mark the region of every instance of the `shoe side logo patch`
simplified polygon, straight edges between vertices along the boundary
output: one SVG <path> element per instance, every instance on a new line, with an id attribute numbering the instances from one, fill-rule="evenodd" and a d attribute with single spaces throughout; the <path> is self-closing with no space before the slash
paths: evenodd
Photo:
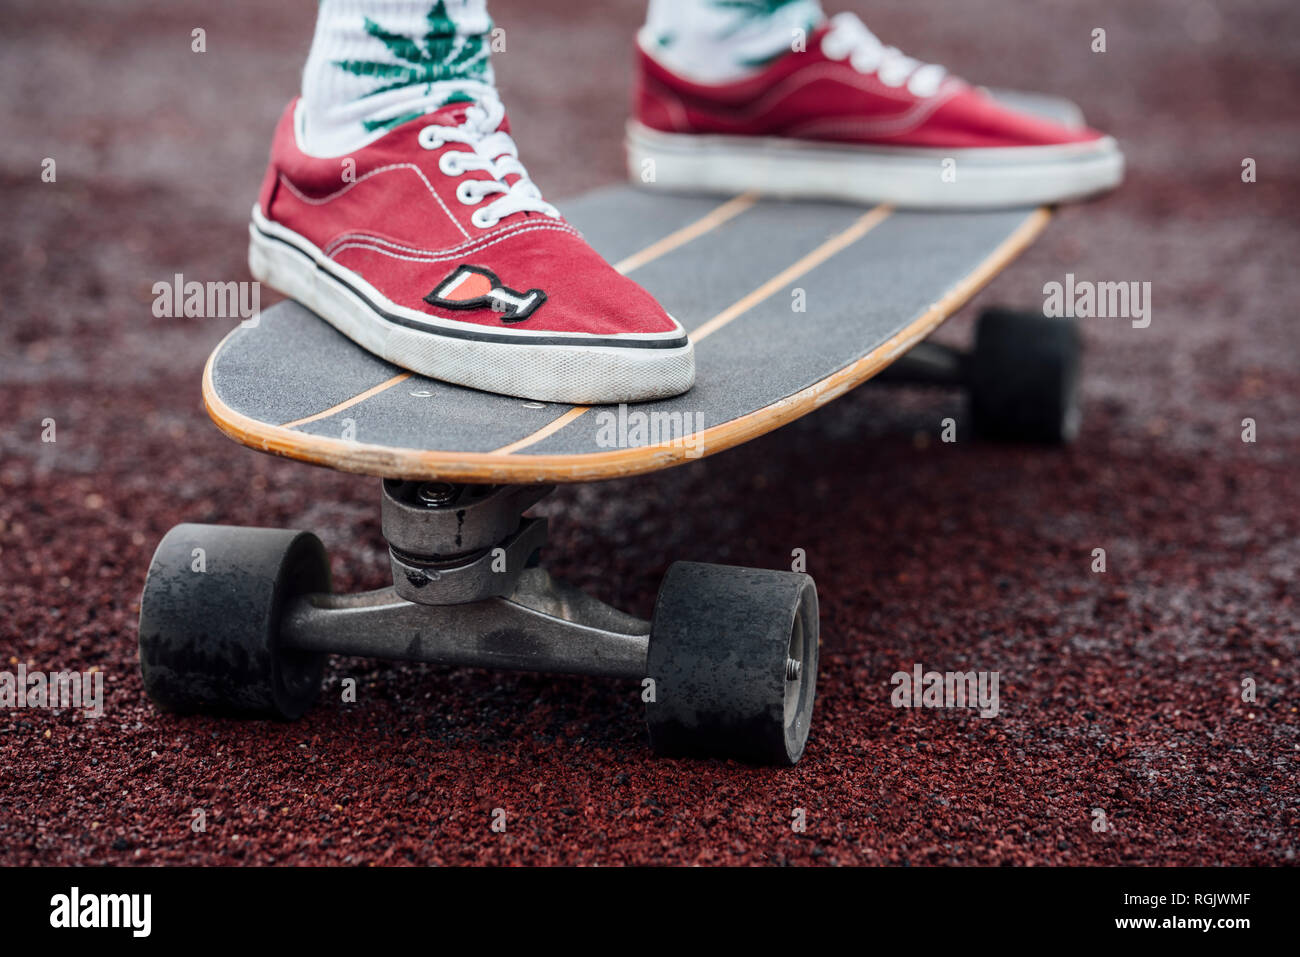
<path id="1" fill-rule="evenodd" d="M 452 309 L 474 309 L 487 307 L 498 313 L 504 323 L 523 322 L 548 299 L 544 291 L 534 288 L 522 293 L 505 286 L 492 271 L 479 266 L 461 265 L 454 270 L 430 293 L 423 298 L 431 305 Z"/>

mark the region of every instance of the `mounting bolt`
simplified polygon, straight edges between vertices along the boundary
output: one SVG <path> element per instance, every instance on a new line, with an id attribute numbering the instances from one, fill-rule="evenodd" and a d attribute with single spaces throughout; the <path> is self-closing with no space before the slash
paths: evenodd
<path id="1" fill-rule="evenodd" d="M 457 490 L 457 486 L 451 483 L 441 482 L 428 482 L 420 485 L 416 493 L 417 499 L 427 507 L 440 507 L 449 504 L 455 497 Z"/>
<path id="2" fill-rule="evenodd" d="M 787 658 L 785 672 L 786 681 L 795 681 L 799 680 L 802 666 L 799 660 L 792 658 Z"/>

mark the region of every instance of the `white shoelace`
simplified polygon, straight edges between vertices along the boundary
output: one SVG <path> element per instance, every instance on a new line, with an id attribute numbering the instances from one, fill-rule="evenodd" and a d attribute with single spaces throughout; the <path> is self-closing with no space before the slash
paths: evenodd
<path id="1" fill-rule="evenodd" d="M 942 66 L 923 63 L 904 54 L 895 47 L 884 45 L 855 14 L 844 12 L 831 17 L 829 30 L 822 39 L 821 50 L 829 59 L 840 60 L 847 58 L 854 69 L 863 74 L 875 73 L 882 83 L 891 87 L 900 87 L 905 84 L 909 92 L 918 97 L 934 96 L 948 73 Z"/>
<path id="2" fill-rule="evenodd" d="M 485 229 L 518 212 L 536 212 L 557 219 L 560 214 L 556 208 L 542 199 L 541 191 L 530 179 L 525 168 L 518 159 L 517 147 L 510 135 L 497 129 L 504 115 L 504 105 L 493 97 L 483 105 L 477 102 L 467 110 L 465 123 L 455 127 L 434 124 L 424 127 L 418 137 L 420 145 L 426 149 L 435 150 L 450 142 L 463 144 L 470 149 L 449 151 L 440 158 L 439 167 L 446 176 L 457 177 L 469 171 L 484 171 L 494 178 L 490 180 L 465 180 L 457 187 L 457 199 L 465 205 L 477 205 L 489 196 L 499 194 L 500 198 L 474 211 L 471 220 L 476 227 Z M 505 182 L 507 176 L 519 177 L 512 184 Z"/>

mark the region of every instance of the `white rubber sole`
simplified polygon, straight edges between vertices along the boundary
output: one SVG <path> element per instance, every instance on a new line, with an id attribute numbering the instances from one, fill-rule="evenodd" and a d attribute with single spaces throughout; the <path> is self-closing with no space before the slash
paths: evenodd
<path id="1" fill-rule="evenodd" d="M 628 122 L 626 142 L 629 177 L 633 183 L 669 190 L 734 193 L 756 191 L 769 196 L 890 204 L 912 208 L 975 209 L 1041 205 L 1083 198 L 1116 187 L 1123 178 L 1124 160 L 1116 142 L 1108 136 L 1090 143 L 1021 148 L 948 150 L 880 147 L 851 147 L 840 144 L 778 138 L 663 133 L 632 120 Z"/>
<path id="2" fill-rule="evenodd" d="M 502 331 L 427 315 L 392 303 L 359 275 L 338 265 L 302 236 L 265 218 L 254 206 L 250 228 L 249 267 L 253 277 L 303 304 L 366 350 L 397 365 L 432 378 L 485 391 L 539 401 L 575 404 L 606 404 L 666 398 L 686 392 L 694 384 L 694 350 L 684 331 L 659 335 L 597 337 L 560 333 L 539 333 L 516 329 Z"/>

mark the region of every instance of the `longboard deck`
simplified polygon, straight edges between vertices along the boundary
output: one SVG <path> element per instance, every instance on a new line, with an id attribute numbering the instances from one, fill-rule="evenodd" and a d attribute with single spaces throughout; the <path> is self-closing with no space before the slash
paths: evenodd
<path id="1" fill-rule="evenodd" d="M 599 190 L 564 205 L 565 215 L 607 259 L 651 291 L 690 333 L 696 345 L 697 385 L 681 397 L 617 408 L 545 404 L 458 387 L 409 373 L 362 350 L 302 306 L 286 301 L 263 311 L 258 322 L 236 328 L 214 351 L 204 372 L 203 391 L 208 412 L 224 433 L 253 448 L 350 472 L 397 478 L 520 483 L 584 481 L 650 472 L 732 447 L 804 415 L 871 377 L 935 329 L 1035 239 L 1051 216 L 1047 209 L 928 213 L 739 197 L 677 197 L 620 186 Z"/>

